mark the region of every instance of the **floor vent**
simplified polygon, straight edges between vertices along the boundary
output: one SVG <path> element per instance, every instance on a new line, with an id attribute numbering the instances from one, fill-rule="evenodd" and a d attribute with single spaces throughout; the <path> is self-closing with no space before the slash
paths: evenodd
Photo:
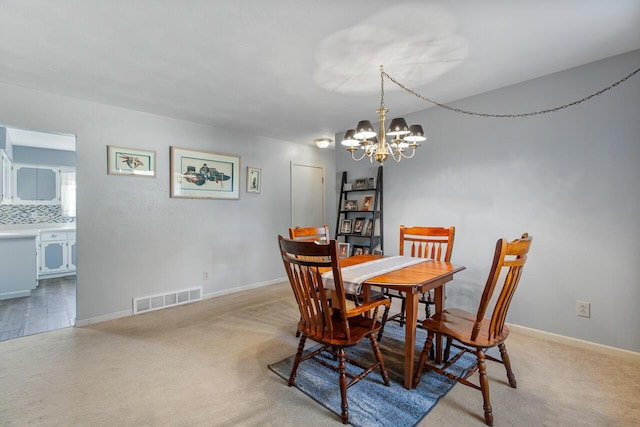
<path id="1" fill-rule="evenodd" d="M 202 287 L 195 288 L 178 291 L 165 294 L 136 298 L 133 299 L 133 310 L 134 314 L 142 313 L 170 307 L 187 303 L 200 300 L 202 299 Z"/>

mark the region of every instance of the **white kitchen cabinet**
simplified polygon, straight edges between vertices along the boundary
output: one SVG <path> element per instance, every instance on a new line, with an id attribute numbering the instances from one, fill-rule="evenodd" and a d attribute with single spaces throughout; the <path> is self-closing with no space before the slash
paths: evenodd
<path id="1" fill-rule="evenodd" d="M 0 150 L 0 190 L 2 194 L 0 196 L 0 203 L 7 203 L 11 202 L 11 161 L 9 157 L 4 150 Z"/>
<path id="2" fill-rule="evenodd" d="M 60 204 L 60 168 L 56 167 L 27 164 L 14 163 L 12 167 L 11 178 L 11 188 L 12 202 L 20 204 Z"/>
<path id="3" fill-rule="evenodd" d="M 75 274 L 76 270 L 77 251 L 75 231 L 40 231 L 38 252 L 39 258 L 38 278 L 45 278 L 58 277 Z"/>

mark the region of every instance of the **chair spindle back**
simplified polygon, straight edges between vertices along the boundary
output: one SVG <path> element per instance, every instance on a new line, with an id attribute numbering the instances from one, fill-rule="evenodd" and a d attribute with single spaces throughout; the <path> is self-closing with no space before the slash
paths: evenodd
<path id="1" fill-rule="evenodd" d="M 407 255 L 413 257 L 428 258 L 440 261 L 450 262 L 455 234 L 455 227 L 444 228 L 442 227 L 424 227 L 420 226 L 412 227 L 407 227 L 400 225 L 400 238 L 399 255 L 405 255 L 405 245 L 407 248 Z"/>
<path id="2" fill-rule="evenodd" d="M 527 259 L 527 255 L 531 245 L 532 237 L 525 232 L 521 238 L 509 242 L 505 239 L 499 239 L 496 245 L 492 266 L 483 293 L 479 306 L 472 336 L 472 341 L 477 338 L 493 294 L 501 277 L 502 281 L 498 287 L 499 293 L 494 306 L 489 325 L 489 339 L 493 338 L 502 333 L 508 309 L 520 279 L 522 271 Z"/>

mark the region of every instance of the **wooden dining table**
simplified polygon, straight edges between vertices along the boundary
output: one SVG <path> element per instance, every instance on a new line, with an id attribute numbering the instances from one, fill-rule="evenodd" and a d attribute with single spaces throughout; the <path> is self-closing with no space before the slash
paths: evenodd
<path id="1" fill-rule="evenodd" d="M 444 309 L 445 284 L 453 279 L 454 274 L 465 269 L 465 267 L 441 261 L 426 260 L 424 262 L 403 267 L 368 278 L 362 284 L 362 296 L 365 301 L 369 299 L 372 287 L 388 288 L 404 292 L 406 296 L 405 347 L 404 368 L 404 387 L 411 390 L 413 380 L 418 312 L 418 302 L 421 294 L 434 289 L 435 305 L 435 313 L 440 313 Z M 340 264 L 341 268 L 363 263 L 381 258 L 381 255 L 359 255 L 341 259 Z M 435 363 L 442 363 L 442 341 L 440 336 L 435 337 Z"/>

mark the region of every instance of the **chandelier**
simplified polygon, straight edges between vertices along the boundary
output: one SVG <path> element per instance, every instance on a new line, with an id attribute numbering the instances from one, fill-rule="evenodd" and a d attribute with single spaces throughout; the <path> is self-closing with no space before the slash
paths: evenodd
<path id="1" fill-rule="evenodd" d="M 457 113 L 488 118 L 523 118 L 561 111 L 567 108 L 575 106 L 592 99 L 614 88 L 640 72 L 639 68 L 619 80 L 596 92 L 577 100 L 551 108 L 531 112 L 498 114 L 472 111 L 457 108 L 435 101 L 408 88 L 384 71 L 382 64 L 380 68 L 381 78 L 381 96 L 380 107 L 377 111 L 379 115 L 379 132 L 376 133 L 370 121 L 360 121 L 355 129 L 351 129 L 346 132 L 341 143 L 351 154 L 353 160 L 359 161 L 366 157 L 370 158 L 371 164 L 375 160 L 382 165 L 390 156 L 397 163 L 403 158 L 410 158 L 414 156 L 416 148 L 421 144 L 418 143 L 426 140 L 422 127 L 418 125 L 407 126 L 406 121 L 402 118 L 394 118 L 387 129 L 385 129 L 385 122 L 387 110 L 384 105 L 384 76 L 406 92 L 438 107 Z M 362 148 L 362 152 L 358 157 L 355 153 Z M 385 140 L 388 135 L 394 137 L 389 141 Z"/>
<path id="2" fill-rule="evenodd" d="M 376 110 L 379 115 L 379 130 L 377 134 L 371 122 L 367 120 L 360 121 L 355 129 L 347 130 L 341 143 L 351 154 L 353 160 L 358 161 L 368 157 L 372 164 L 374 160 L 382 165 L 390 157 L 397 163 L 403 158 L 409 159 L 413 157 L 420 142 L 426 140 L 422 127 L 418 125 L 408 126 L 404 118 L 395 118 L 391 120 L 389 127 L 385 129 L 386 114 L 389 110 L 384 107 L 384 76 L 386 75 L 381 64 L 380 68 L 381 76 L 381 96 L 380 107 Z M 393 137 L 387 142 L 387 136 Z M 362 149 L 361 154 L 355 154 Z"/>

